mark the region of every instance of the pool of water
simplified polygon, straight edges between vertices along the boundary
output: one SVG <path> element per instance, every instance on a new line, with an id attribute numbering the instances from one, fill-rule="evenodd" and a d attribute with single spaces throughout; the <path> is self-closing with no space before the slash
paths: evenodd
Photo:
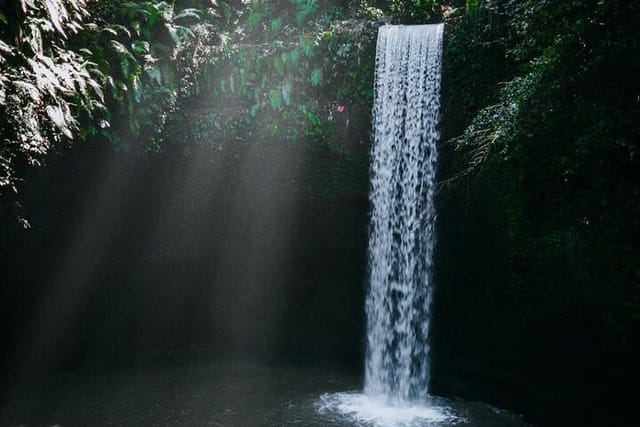
<path id="1" fill-rule="evenodd" d="M 125 426 L 166 425 L 189 426 L 356 426 L 402 427 L 435 426 L 526 426 L 520 417 L 477 402 L 432 398 L 419 404 L 399 406 L 368 398 L 360 393 L 361 378 L 336 369 L 294 366 L 280 366 L 239 363 L 217 363 L 149 368 L 101 374 L 68 374 L 6 390 L 0 404 L 0 426 L 93 426 L 104 425 Z"/>

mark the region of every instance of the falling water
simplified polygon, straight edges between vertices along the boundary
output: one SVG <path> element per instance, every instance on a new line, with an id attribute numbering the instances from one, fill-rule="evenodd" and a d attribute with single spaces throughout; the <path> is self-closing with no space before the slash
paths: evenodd
<path id="1" fill-rule="evenodd" d="M 432 260 L 435 232 L 434 190 L 437 156 L 438 128 L 442 51 L 443 25 L 422 25 L 418 26 L 384 26 L 379 30 L 377 43 L 374 118 L 374 140 L 371 157 L 371 200 L 372 208 L 369 243 L 370 286 L 366 304 L 368 326 L 367 337 L 367 352 L 364 393 L 357 391 L 322 394 L 316 404 L 319 413 L 338 425 L 362 425 L 380 427 L 409 427 L 471 425 L 522 425 L 502 418 L 492 407 L 484 424 L 481 413 L 466 417 L 473 404 L 439 398 L 428 394 L 429 372 L 429 329 L 432 288 Z"/>
<path id="2" fill-rule="evenodd" d="M 372 152 L 371 202 L 372 206 L 369 242 L 370 286 L 366 304 L 368 326 L 365 395 L 384 399 L 391 404 L 401 404 L 427 397 L 429 377 L 429 346 L 428 341 L 432 287 L 432 258 L 435 231 L 434 182 L 436 170 L 442 46 L 443 24 L 410 26 L 384 26 L 380 28 L 377 42 L 374 117 L 374 141 Z"/>

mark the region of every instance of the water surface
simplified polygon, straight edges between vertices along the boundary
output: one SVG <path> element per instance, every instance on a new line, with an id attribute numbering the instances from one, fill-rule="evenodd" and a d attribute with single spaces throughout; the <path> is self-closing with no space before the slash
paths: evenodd
<path id="1" fill-rule="evenodd" d="M 0 404 L 0 426 L 170 426 L 366 426 L 394 427 L 443 426 L 522 426 L 526 424 L 518 417 L 480 403 L 432 398 L 432 413 L 447 414 L 441 420 L 423 416 L 430 411 L 425 407 L 402 409 L 377 406 L 362 394 L 362 380 L 357 376 L 339 369 L 302 366 L 281 366 L 225 362 L 225 363 L 148 367 L 132 370 L 99 374 L 68 374 L 24 385 L 5 394 Z M 412 418 L 411 410 L 418 416 Z"/>

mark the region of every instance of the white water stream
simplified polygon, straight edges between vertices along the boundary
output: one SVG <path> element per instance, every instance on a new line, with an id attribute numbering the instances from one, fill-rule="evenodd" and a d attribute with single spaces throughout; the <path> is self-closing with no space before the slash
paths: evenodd
<path id="1" fill-rule="evenodd" d="M 436 172 L 443 32 L 443 24 L 410 26 L 382 26 L 377 39 L 374 115 L 374 140 L 371 155 L 371 215 L 369 237 L 369 290 L 366 301 L 367 327 L 367 349 L 364 393 L 341 393 L 323 396 L 321 406 L 324 411 L 341 413 L 358 424 L 392 426 L 455 424 L 459 419 L 428 395 L 429 375 L 429 329 L 432 292 L 432 260 L 435 236 L 434 186 Z"/>
<path id="2" fill-rule="evenodd" d="M 438 130 L 443 24 L 411 26 L 385 26 L 380 29 L 377 44 L 374 116 L 374 142 L 372 152 L 371 202 L 372 206 L 369 241 L 370 286 L 366 304 L 368 326 L 365 392 L 368 396 L 387 399 L 391 405 L 405 403 L 427 397 L 429 378 L 429 345 L 428 341 L 432 288 L 431 273 L 435 228 L 434 190 L 437 156 Z"/>

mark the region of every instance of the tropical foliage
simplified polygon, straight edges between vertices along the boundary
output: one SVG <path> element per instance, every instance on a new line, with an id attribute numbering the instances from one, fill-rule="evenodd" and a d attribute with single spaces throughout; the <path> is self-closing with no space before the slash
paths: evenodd
<path id="1" fill-rule="evenodd" d="M 507 375 L 524 378 L 537 369 L 540 384 L 553 384 L 555 375 L 587 376 L 603 363 L 638 350 L 632 336 L 637 333 L 640 308 L 640 162 L 640 77 L 639 6 L 637 2 L 584 0 L 560 1 L 525 0 L 521 1 L 495 0 L 475 2 L 447 10 L 447 39 L 444 66 L 443 158 L 440 225 L 443 235 L 441 272 L 445 281 L 468 299 L 462 299 L 460 312 L 475 310 L 482 299 L 486 313 L 500 313 L 500 333 L 469 325 L 469 336 L 478 336 L 490 351 L 480 353 L 473 343 L 465 350 L 479 358 L 508 353 L 521 363 Z M 549 364 L 530 354 L 530 340 L 546 343 L 536 351 L 548 356 Z M 559 353 L 571 355 L 560 365 L 555 356 Z M 631 370 L 631 364 L 623 361 L 620 371 Z M 555 342 L 546 336 L 555 333 Z M 468 259 L 462 267 L 459 259 Z"/>
<path id="2" fill-rule="evenodd" d="M 15 188 L 15 167 L 19 163 L 37 164 L 52 145 L 65 138 L 71 138 L 78 127 L 78 117 L 81 111 L 89 113 L 103 107 L 103 92 L 99 83 L 99 74 L 96 65 L 88 60 L 88 53 L 70 49 L 69 40 L 83 30 L 88 13 L 85 0 L 51 0 L 43 3 L 24 0 L 13 6 L 0 10 L 2 40 L 0 44 L 0 62 L 2 69 L 0 80 L 0 101 L 4 106 L 0 119 L 0 134 L 2 138 L 0 149 L 0 189 Z"/>
<path id="3" fill-rule="evenodd" d="M 458 153 L 459 169 L 454 178 L 472 177 L 476 182 L 479 173 L 485 170 L 495 186 L 497 201 L 502 206 L 509 235 L 531 241 L 518 243 L 513 248 L 521 259 L 530 258 L 531 245 L 537 246 L 536 253 L 557 254 L 559 241 L 564 241 L 566 251 L 581 249 L 586 253 L 599 246 L 613 259 L 626 260 L 624 276 L 633 277 L 635 267 L 631 249 L 609 247 L 607 240 L 632 242 L 622 236 L 612 235 L 611 221 L 621 225 L 638 214 L 640 114 L 637 96 L 640 91 L 638 52 L 640 48 L 635 32 L 638 22 L 638 6 L 632 2 L 578 1 L 551 3 L 531 0 L 516 3 L 508 1 L 481 2 L 480 7 L 453 22 L 450 32 L 447 74 L 453 81 L 447 86 L 450 110 L 456 102 L 463 105 L 447 119 L 449 136 Z M 476 76 L 472 82 L 462 81 L 471 73 Z M 532 223 L 540 235 L 531 236 Z M 601 268 L 593 259 L 589 268 Z M 578 274 L 586 273 L 587 269 L 573 269 Z M 611 271 L 603 274 L 610 276 L 623 272 Z M 469 70 L 465 75 L 453 69 Z"/>
<path id="4" fill-rule="evenodd" d="M 178 8 L 174 2 L 152 0 L 139 2 L 122 1 L 112 2 L 91 2 L 84 0 L 22 0 L 16 4 L 3 2 L 0 7 L 0 102 L 3 106 L 0 116 L 0 194 L 15 193 L 20 171 L 25 165 L 39 165 L 53 147 L 76 138 L 101 135 L 121 145 L 123 133 L 108 130 L 112 121 L 128 123 L 129 135 L 137 135 L 170 108 L 179 80 L 176 74 L 175 58 L 193 34 L 191 27 L 212 21 L 216 16 L 212 8 L 215 2 L 193 2 L 198 8 Z"/>
<path id="5" fill-rule="evenodd" d="M 240 17 L 233 29 L 220 34 L 220 44 L 204 46 L 200 52 L 198 72 L 202 78 L 195 79 L 193 89 L 184 101 L 184 105 L 193 105 L 195 97 L 203 107 L 202 113 L 194 124 L 196 142 L 220 144 L 230 140 L 255 141 L 259 138 L 294 141 L 312 140 L 331 142 L 336 131 L 346 131 L 349 113 L 355 108 L 368 117 L 372 98 L 373 58 L 375 27 L 367 20 L 342 19 L 344 11 L 338 8 L 322 11 L 317 9 L 315 1 L 296 1 L 280 5 L 269 2 L 253 5 Z M 182 134 L 181 140 L 194 140 L 187 134 Z"/>

